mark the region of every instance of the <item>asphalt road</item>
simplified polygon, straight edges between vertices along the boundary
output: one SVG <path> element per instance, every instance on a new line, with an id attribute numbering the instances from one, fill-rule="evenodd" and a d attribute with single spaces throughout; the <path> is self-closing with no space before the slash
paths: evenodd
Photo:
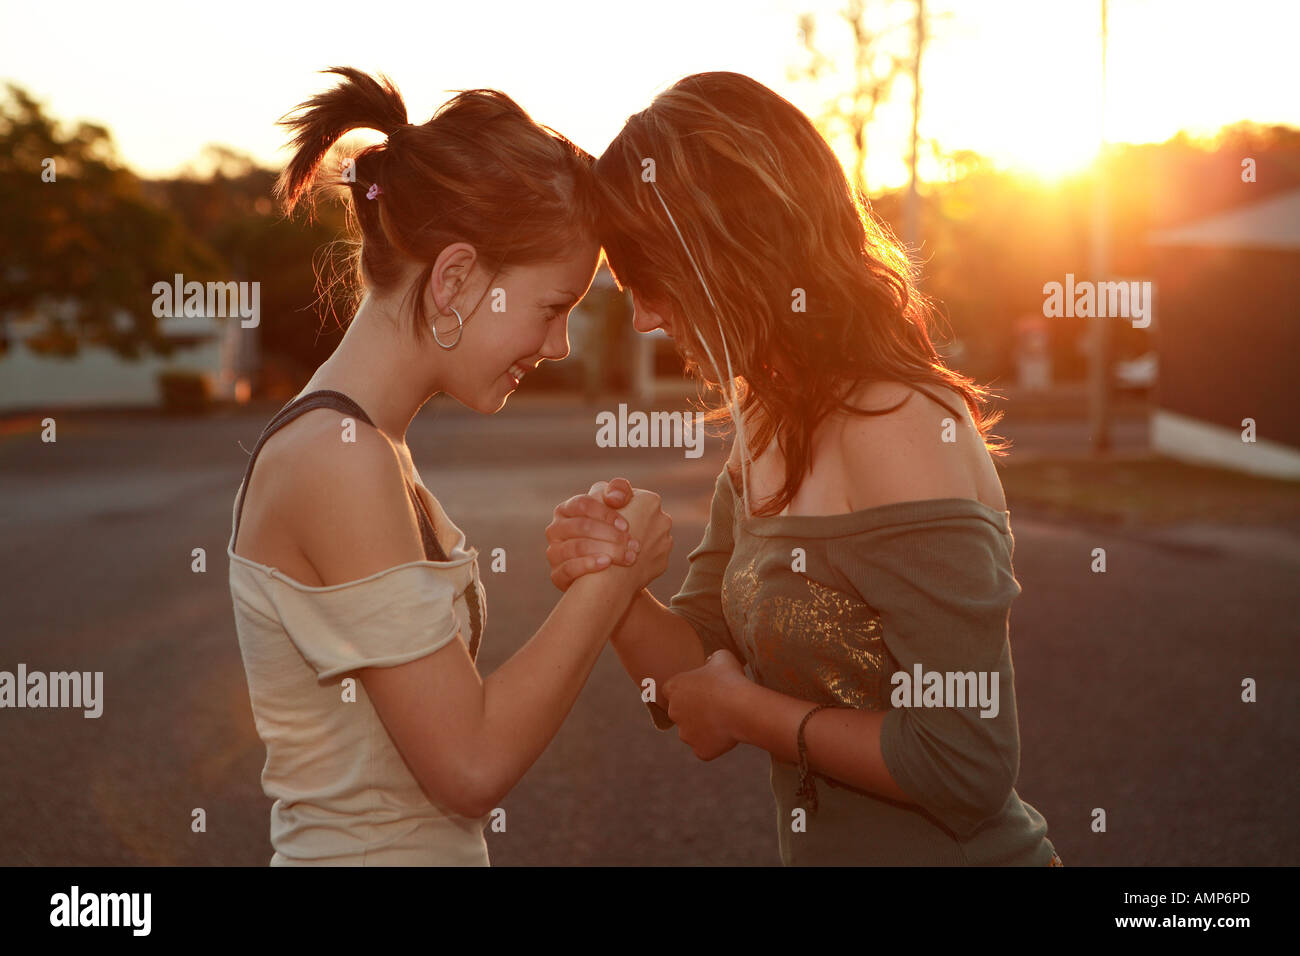
<path id="1" fill-rule="evenodd" d="M 232 501 L 246 458 L 271 408 L 199 420 L 126 414 L 58 416 L 58 442 L 42 444 L 36 424 L 9 421 L 0 441 L 0 669 L 104 671 L 105 703 L 99 720 L 66 710 L 0 710 L 0 865 L 263 865 L 269 860 L 268 801 L 259 787 L 264 750 L 256 735 L 233 625 L 225 555 Z M 1295 864 L 1300 837 L 1292 806 L 1297 789 L 1296 622 L 1300 541 L 1278 529 L 1176 529 L 1158 533 L 1043 523 L 1018 515 L 1012 500 L 1016 573 L 1024 589 L 1013 610 L 1012 637 L 1022 748 L 1018 793 L 1043 813 L 1066 865 Z M 607 649 L 558 738 L 505 802 L 507 832 L 488 835 L 494 865 L 779 864 L 767 755 L 745 747 L 703 764 L 669 732 L 657 732 L 612 650 Z M 723 446 L 711 439 L 703 458 L 691 461 L 676 449 L 618 450 L 595 446 L 595 409 L 561 402 L 516 402 L 490 420 L 443 403 L 422 413 L 409 438 L 423 478 L 481 553 L 505 547 L 508 571 L 485 574 L 490 616 L 479 668 L 490 673 L 531 635 L 558 598 L 546 577 L 543 530 L 555 502 L 615 473 L 660 492 L 675 521 L 676 553 L 654 592 L 666 602 L 685 573 L 686 556 L 702 532 Z M 1241 703 L 1241 680 L 1258 681 L 1258 703 Z M 1091 573 L 1091 551 L 1106 548 L 1108 573 Z M 193 548 L 206 549 L 207 572 L 191 571 Z M 1106 809 L 1107 832 L 1092 832 L 1093 808 Z M 190 832 L 195 807 L 206 811 L 207 832 Z"/>

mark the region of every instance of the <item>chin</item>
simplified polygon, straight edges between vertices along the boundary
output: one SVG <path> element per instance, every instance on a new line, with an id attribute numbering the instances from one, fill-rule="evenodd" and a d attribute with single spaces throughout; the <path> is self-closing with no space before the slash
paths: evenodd
<path id="1" fill-rule="evenodd" d="M 490 397 L 484 401 L 475 405 L 472 409 L 480 413 L 489 415 L 494 414 L 502 410 L 506 405 L 509 399 L 509 395 L 500 398 Z"/>
<path id="2" fill-rule="evenodd" d="M 471 398 L 451 395 L 452 398 L 465 408 L 471 411 L 482 414 L 492 414 L 500 410 L 506 402 L 493 396 L 485 397 L 481 395 L 475 396 Z"/>
<path id="3" fill-rule="evenodd" d="M 512 387 L 502 393 L 500 386 L 495 384 L 495 387 L 485 388 L 473 395 L 462 397 L 449 392 L 463 407 L 481 414 L 494 414 L 503 409 L 516 389 Z"/>
<path id="4" fill-rule="evenodd" d="M 503 394 L 490 392 L 482 394 L 474 409 L 484 414 L 494 414 L 500 411 L 505 407 L 515 390 L 511 389 Z"/>

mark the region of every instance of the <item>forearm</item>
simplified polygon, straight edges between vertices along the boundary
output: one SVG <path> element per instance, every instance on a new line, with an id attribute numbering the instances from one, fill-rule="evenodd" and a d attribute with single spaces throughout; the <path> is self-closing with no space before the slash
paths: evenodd
<path id="1" fill-rule="evenodd" d="M 532 638 L 484 681 L 483 708 L 473 746 L 483 787 L 495 800 L 505 795 L 519 781 L 553 739 L 577 699 L 615 625 L 627 607 L 631 588 L 622 577 L 630 572 L 616 567 L 600 573 L 587 575 L 573 583 Z"/>
<path id="2" fill-rule="evenodd" d="M 612 643 L 626 671 L 640 690 L 646 678 L 654 680 L 655 702 L 666 709 L 667 699 L 663 692 L 664 684 L 675 674 L 700 667 L 707 658 L 698 635 L 692 625 L 660 603 L 649 591 L 643 588 L 635 596 L 613 635 Z"/>
<path id="3" fill-rule="evenodd" d="M 898 787 L 884 762 L 881 747 L 881 729 L 888 711 L 873 711 L 848 708 L 829 708 L 814 714 L 805 727 L 805 752 L 810 770 L 857 788 L 908 804 L 915 802 Z M 762 748 L 781 762 L 798 765 L 797 731 L 804 716 L 816 705 L 747 681 L 738 689 L 728 708 L 732 733 L 737 740 Z"/>

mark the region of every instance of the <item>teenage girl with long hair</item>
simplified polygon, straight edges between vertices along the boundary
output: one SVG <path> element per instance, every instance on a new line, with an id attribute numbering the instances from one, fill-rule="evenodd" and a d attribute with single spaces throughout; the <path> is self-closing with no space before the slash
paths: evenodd
<path id="1" fill-rule="evenodd" d="M 1020 590 L 1012 569 L 1013 542 L 982 390 L 944 364 L 927 333 L 928 308 L 906 254 L 856 197 L 831 149 L 803 113 L 768 88 L 739 74 L 720 72 L 687 76 L 630 119 L 595 165 L 600 188 L 600 238 L 612 271 L 633 297 L 636 329 L 667 331 L 695 373 L 724 397 L 712 417 L 732 417 L 736 433 L 729 460 L 716 480 L 707 531 L 690 558 L 689 574 L 667 608 L 642 589 L 613 638 L 614 646 L 638 688 L 651 677 L 657 698 L 649 705 L 657 728 L 673 727 L 701 759 L 712 760 L 742 742 L 769 752 L 781 860 L 793 864 L 1059 865 L 1043 816 L 1016 795 L 1019 740 L 1008 633 L 1009 607 Z M 590 519 L 609 519 L 631 491 L 621 478 L 559 505 L 547 533 L 553 580 L 562 590 L 583 581 L 591 553 L 628 558 L 586 531 Z M 895 694 L 894 673 L 971 676 L 968 701 L 926 695 L 927 707 Z M 996 714 L 973 699 L 979 680 L 999 691 Z"/>

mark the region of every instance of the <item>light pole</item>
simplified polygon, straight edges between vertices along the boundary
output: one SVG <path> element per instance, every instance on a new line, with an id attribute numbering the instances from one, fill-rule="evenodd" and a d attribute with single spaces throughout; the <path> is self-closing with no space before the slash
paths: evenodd
<path id="1" fill-rule="evenodd" d="M 911 130 L 910 183 L 905 206 L 904 238 L 910 253 L 914 251 L 919 255 L 920 238 L 919 233 L 919 203 L 917 174 L 918 152 L 918 132 L 921 92 L 921 61 L 925 38 L 925 23 L 924 0 L 916 0 L 915 39 L 915 53 L 913 63 L 913 112 Z"/>
<path id="2" fill-rule="evenodd" d="M 1099 108 L 1099 150 L 1094 166 L 1095 171 L 1091 243 L 1091 277 L 1095 284 L 1106 281 L 1109 268 L 1109 255 L 1106 168 L 1107 151 L 1106 112 L 1107 53 L 1108 31 L 1107 14 L 1108 0 L 1101 0 L 1101 84 Z M 1103 309 L 1095 308 L 1089 323 L 1090 342 L 1089 391 L 1090 430 L 1093 454 L 1102 455 L 1110 450 L 1109 418 L 1110 380 L 1110 319 L 1098 315 Z"/>

